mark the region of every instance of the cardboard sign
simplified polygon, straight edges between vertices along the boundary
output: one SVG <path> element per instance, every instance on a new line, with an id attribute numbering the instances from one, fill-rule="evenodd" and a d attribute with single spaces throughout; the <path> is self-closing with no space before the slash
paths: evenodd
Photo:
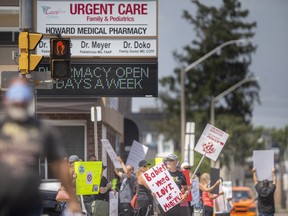
<path id="1" fill-rule="evenodd" d="M 104 147 L 112 162 L 115 168 L 120 169 L 123 167 L 121 165 L 117 158 L 117 156 L 112 146 L 109 141 L 110 140 L 104 139 L 102 139 L 101 142 L 102 142 L 102 146 Z"/>
<path id="2" fill-rule="evenodd" d="M 192 181 L 192 188 L 191 192 L 192 198 L 191 205 L 195 205 L 195 204 L 199 203 L 200 199 L 199 183 L 199 179 L 198 178 L 194 178 Z"/>
<path id="3" fill-rule="evenodd" d="M 164 212 L 165 212 L 177 205 L 179 202 L 180 204 L 181 196 L 181 192 L 167 169 L 164 163 L 159 163 L 144 173 L 142 175 L 147 184 L 152 192 L 153 193 L 154 193 L 158 202 L 162 208 Z"/>
<path id="4" fill-rule="evenodd" d="M 272 150 L 254 150 L 253 153 L 253 165 L 255 169 L 256 167 L 256 172 L 258 180 L 261 181 L 265 179 L 272 180 L 272 170 L 274 167 L 274 151 Z"/>
<path id="5" fill-rule="evenodd" d="M 79 195 L 83 195 L 98 194 L 99 192 L 100 184 L 102 169 L 102 164 L 101 160 L 96 162 L 76 162 L 74 163 L 75 167 L 76 179 L 76 194 Z"/>
<path id="6" fill-rule="evenodd" d="M 196 151 L 212 160 L 216 161 L 224 146 L 228 138 L 229 134 L 228 134 L 221 130 L 213 126 L 214 125 L 207 124 L 195 148 L 195 152 Z"/>
<path id="7" fill-rule="evenodd" d="M 134 140 L 132 144 L 131 149 L 128 156 L 126 163 L 126 165 L 131 165 L 135 168 L 133 169 L 136 170 L 138 169 L 138 164 L 141 160 L 145 160 L 146 155 L 148 150 L 148 147 Z"/>
<path id="8" fill-rule="evenodd" d="M 220 169 L 212 168 L 210 170 L 210 175 L 211 179 L 210 182 L 210 186 L 213 186 L 220 178 Z M 211 192 L 213 194 L 218 194 L 219 192 L 219 186 L 215 187 Z"/>

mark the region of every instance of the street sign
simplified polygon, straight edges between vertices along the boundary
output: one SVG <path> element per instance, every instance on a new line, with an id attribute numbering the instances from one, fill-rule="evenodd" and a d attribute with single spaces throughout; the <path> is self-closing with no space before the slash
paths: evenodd
<path id="1" fill-rule="evenodd" d="M 46 90 L 42 89 L 38 90 L 37 93 L 38 97 L 70 97 L 68 98 L 98 97 L 106 96 L 113 97 L 155 97 L 158 95 L 158 63 L 124 63 L 71 63 L 71 76 L 70 78 L 53 83 L 53 89 Z M 37 71 L 41 72 L 50 71 L 50 64 L 40 64 Z"/>
<path id="2" fill-rule="evenodd" d="M 156 0 L 127 0 L 123 1 L 107 0 L 74 1 L 62 0 L 55 1 L 47 0 L 36 0 L 36 24 L 35 29 L 39 32 L 45 34 L 61 34 L 62 36 L 71 38 L 71 52 L 72 58 L 77 57 L 111 57 L 115 58 L 120 57 L 144 57 L 157 58 L 158 54 L 157 47 L 158 36 L 157 13 L 158 4 Z M 37 53 L 43 55 L 49 55 L 49 43 L 48 39 L 44 39 L 37 49 Z"/>

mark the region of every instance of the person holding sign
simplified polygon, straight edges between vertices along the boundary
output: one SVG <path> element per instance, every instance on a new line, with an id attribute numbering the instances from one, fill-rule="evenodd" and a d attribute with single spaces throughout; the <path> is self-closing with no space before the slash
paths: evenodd
<path id="1" fill-rule="evenodd" d="M 146 216 L 153 215 L 153 200 L 154 200 L 150 190 L 149 187 L 144 179 L 142 174 L 148 170 L 148 166 L 150 165 L 147 161 L 143 160 L 142 160 L 138 163 L 137 180 L 137 203 L 138 209 L 137 216 Z"/>
<path id="2" fill-rule="evenodd" d="M 258 194 L 258 208 L 259 216 L 273 216 L 275 212 L 274 194 L 276 189 L 276 179 L 275 170 L 273 167 L 272 172 L 272 176 L 273 180 L 271 184 L 268 179 L 264 179 L 262 182 L 258 181 L 256 170 L 256 168 L 253 168 L 252 173 L 253 171 L 253 179 L 256 190 Z"/>
<path id="3" fill-rule="evenodd" d="M 115 168 L 115 172 L 118 177 L 120 178 L 121 182 L 121 184 L 119 194 L 119 200 L 120 206 L 119 211 L 119 215 L 124 216 L 132 216 L 134 215 L 132 206 L 131 206 L 130 202 L 134 195 L 135 191 L 136 184 L 137 178 L 133 172 L 135 168 L 131 165 L 127 165 L 127 167 L 119 156 L 118 158 L 117 158 L 121 165 L 124 172 L 124 173 L 119 170 L 120 169 Z"/>
<path id="4" fill-rule="evenodd" d="M 164 158 L 164 160 L 168 170 L 174 181 L 182 193 L 181 200 L 180 202 L 182 202 L 186 200 L 188 196 L 189 192 L 185 175 L 181 172 L 182 171 L 177 170 L 178 158 L 176 155 L 172 154 L 171 154 Z M 170 216 L 181 215 L 181 211 L 180 204 L 177 204 L 177 205 L 165 212 L 163 210 L 160 206 L 160 209 L 161 215 L 166 216 Z M 188 211 L 188 215 L 190 215 L 189 210 L 189 208 L 187 208 Z M 183 212 L 183 216 L 187 214 Z"/>
<path id="5" fill-rule="evenodd" d="M 222 182 L 219 180 L 211 187 L 209 187 L 210 181 L 210 175 L 207 173 L 203 173 L 200 177 L 200 182 L 199 187 L 201 191 L 202 189 L 202 199 L 204 207 L 204 215 L 202 216 L 213 216 L 213 200 L 222 195 L 224 194 L 223 190 L 221 193 L 217 194 L 211 194 L 210 192 L 217 186 Z"/>

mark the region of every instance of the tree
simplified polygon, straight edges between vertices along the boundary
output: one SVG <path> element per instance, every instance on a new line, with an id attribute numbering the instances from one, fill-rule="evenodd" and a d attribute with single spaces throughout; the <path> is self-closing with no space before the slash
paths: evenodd
<path id="1" fill-rule="evenodd" d="M 209 111 L 211 98 L 219 94 L 238 82 L 248 77 L 252 77 L 253 73 L 248 69 L 252 61 L 251 54 L 256 51 L 256 47 L 250 43 L 244 46 L 231 45 L 222 49 L 221 53 L 217 53 L 210 57 L 185 75 L 185 92 L 186 102 L 185 106 L 187 121 L 192 121 L 196 122 L 196 139 L 200 135 L 203 129 L 209 120 Z M 241 9 L 241 3 L 237 0 L 222 0 L 222 4 L 217 8 L 214 6 L 207 6 L 196 0 L 191 2 L 198 8 L 197 12 L 194 16 L 190 14 L 188 10 L 184 10 L 183 18 L 191 24 L 196 33 L 197 38 L 193 39 L 192 44 L 187 45 L 181 53 L 175 51 L 172 55 L 183 65 L 189 65 L 216 47 L 225 42 L 231 40 L 236 40 L 242 38 L 249 39 L 253 38 L 254 34 L 253 30 L 256 26 L 256 22 L 244 22 L 250 11 Z M 253 129 L 250 124 L 253 108 L 253 103 L 259 102 L 259 98 L 258 93 L 259 87 L 256 81 L 254 82 L 248 82 L 243 85 L 224 97 L 221 101 L 215 104 L 215 111 L 216 115 L 215 126 L 222 126 L 233 133 L 242 131 L 243 133 Z M 180 124 L 180 95 L 181 91 L 180 80 L 180 68 L 176 68 L 173 75 L 164 77 L 160 80 L 160 84 L 164 87 L 165 91 L 160 93 L 160 99 L 162 100 L 166 124 L 161 124 L 159 128 L 168 138 L 172 138 L 178 145 L 179 150 Z M 250 145 L 257 138 L 249 139 L 249 135 L 245 136 L 241 136 L 241 141 L 238 142 L 239 136 L 233 136 L 229 138 L 227 146 L 224 150 L 233 153 Z M 237 120 L 237 125 L 232 121 Z M 238 130 L 241 125 L 241 131 Z"/>

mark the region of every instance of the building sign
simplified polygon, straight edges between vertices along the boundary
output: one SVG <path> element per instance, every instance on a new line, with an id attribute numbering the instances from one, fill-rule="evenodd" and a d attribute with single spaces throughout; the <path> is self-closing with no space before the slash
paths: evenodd
<path id="1" fill-rule="evenodd" d="M 71 50 L 71 57 L 88 57 L 92 56 L 111 57 L 157 57 L 157 43 L 156 39 L 120 39 L 122 40 L 116 39 L 99 39 L 87 38 L 83 39 L 75 38 L 71 38 L 71 42 L 70 46 Z M 37 47 L 37 53 L 48 57 L 50 54 L 50 41 L 47 39 L 42 39 L 42 40 Z"/>
<path id="2" fill-rule="evenodd" d="M 150 189 L 152 193 L 154 193 L 157 200 L 159 204 L 162 208 L 164 212 L 165 212 L 172 208 L 181 202 L 181 192 L 163 162 L 161 162 L 142 174 L 143 177 Z"/>
<path id="3" fill-rule="evenodd" d="M 70 37 L 72 45 L 72 56 L 107 56 L 111 57 L 124 56 L 138 57 L 136 56 L 157 57 L 157 39 L 158 35 L 157 30 L 157 0 L 151 0 L 135 1 L 131 0 L 121 1 L 90 0 L 92 1 L 44 0 L 37 0 L 36 11 L 36 31 L 45 34 L 51 34 L 55 35 L 60 34 L 65 37 Z M 37 54 L 48 55 L 47 50 L 49 47 L 49 41 L 44 38 L 42 48 L 37 48 Z M 99 54 L 98 51 L 104 51 Z M 78 52 L 77 48 L 81 48 Z"/>
<path id="4" fill-rule="evenodd" d="M 71 63 L 71 78 L 65 79 L 52 83 L 50 89 L 39 89 L 36 94 L 40 97 L 49 97 L 53 96 L 66 97 L 95 97 L 108 96 L 117 97 L 121 96 L 142 97 L 156 97 L 158 94 L 158 77 L 157 73 L 158 69 L 158 63 L 77 63 L 75 64 Z M 42 64 L 36 69 L 40 72 L 45 72 L 50 71 L 50 64 Z"/>
<path id="5" fill-rule="evenodd" d="M 207 124 L 195 148 L 195 152 L 196 151 L 212 160 L 216 161 L 226 142 L 228 138 L 229 134 L 228 134 L 221 130 L 213 126 L 214 125 Z"/>

